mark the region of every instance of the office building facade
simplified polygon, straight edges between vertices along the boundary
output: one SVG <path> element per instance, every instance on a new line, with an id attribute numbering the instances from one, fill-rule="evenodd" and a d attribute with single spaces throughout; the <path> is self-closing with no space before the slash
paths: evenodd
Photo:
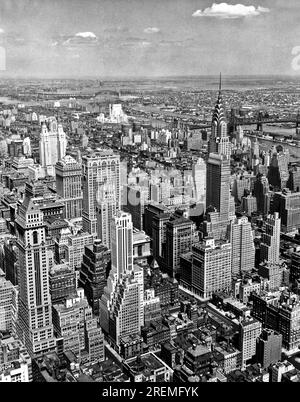
<path id="1" fill-rule="evenodd" d="M 64 214 L 64 218 L 68 219 L 81 218 L 82 214 L 82 169 L 81 165 L 75 159 L 68 155 L 58 161 L 55 166 L 56 178 L 56 190 L 58 194 L 62 199 L 61 201 L 65 204 Z"/>
<path id="2" fill-rule="evenodd" d="M 95 153 L 87 156 L 83 156 L 82 160 L 83 176 L 83 210 L 82 214 L 83 226 L 83 230 L 93 235 L 97 236 L 97 223 L 96 208 L 101 201 L 102 186 L 106 183 L 114 187 L 115 195 L 115 200 L 117 209 L 120 208 L 121 195 L 120 188 L 120 157 L 112 152 L 107 150 Z"/>

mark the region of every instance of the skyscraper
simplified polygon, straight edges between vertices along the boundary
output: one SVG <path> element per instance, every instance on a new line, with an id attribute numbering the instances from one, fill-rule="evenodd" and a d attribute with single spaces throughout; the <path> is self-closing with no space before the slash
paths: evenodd
<path id="1" fill-rule="evenodd" d="M 277 152 L 275 148 L 272 156 L 268 172 L 268 178 L 270 185 L 272 185 L 275 190 L 281 190 L 286 187 L 289 177 L 288 165 L 289 161 L 289 151 Z"/>
<path id="2" fill-rule="evenodd" d="M 214 207 L 221 214 L 228 215 L 229 207 L 230 189 L 229 185 L 230 171 L 230 163 L 224 156 L 216 154 L 210 154 L 207 164 L 207 185 L 206 202 L 207 208 L 210 206 Z"/>
<path id="3" fill-rule="evenodd" d="M 82 168 L 80 164 L 74 159 L 71 156 L 67 155 L 55 164 L 56 178 L 56 190 L 58 194 L 63 200 L 60 200 L 65 204 L 64 214 L 64 218 L 68 219 L 77 218 L 81 218 L 82 214 Z"/>
<path id="4" fill-rule="evenodd" d="M 19 274 L 19 310 L 17 331 L 19 338 L 23 340 L 28 351 L 31 356 L 39 355 L 54 349 L 56 346 L 56 341 L 53 334 L 51 302 L 49 287 L 49 266 L 46 242 L 45 225 L 43 221 L 43 213 L 35 203 L 33 198 L 30 198 L 27 194 L 22 205 L 19 206 L 16 221 L 16 230 L 18 239 L 17 243 L 18 249 L 19 263 L 21 268 Z"/>
<path id="5" fill-rule="evenodd" d="M 290 275 L 290 279 L 291 283 L 295 284 L 296 280 L 298 282 L 300 282 L 300 252 L 293 252 L 291 256 L 291 262 Z"/>
<path id="6" fill-rule="evenodd" d="M 157 211 L 150 215 L 149 220 L 151 219 L 152 225 L 151 229 L 152 233 L 152 240 L 153 238 L 152 245 L 154 259 L 158 259 L 159 263 L 163 262 L 166 254 L 166 225 L 170 218 L 171 214 L 167 209 L 160 208 L 160 206 L 157 206 Z M 146 215 L 148 219 L 148 214 L 146 214 Z"/>
<path id="7" fill-rule="evenodd" d="M 119 123 L 127 123 L 128 119 L 127 115 L 123 112 L 122 108 L 122 104 L 110 104 L 109 107 L 109 120 L 110 122 Z"/>
<path id="8" fill-rule="evenodd" d="M 165 267 L 167 272 L 171 277 L 175 277 L 179 270 L 180 264 L 180 255 L 186 252 L 191 251 L 192 246 L 196 239 L 195 234 L 196 230 L 195 225 L 192 221 L 186 218 L 182 217 L 172 217 L 166 225 L 166 250 Z"/>
<path id="9" fill-rule="evenodd" d="M 131 215 L 120 210 L 113 219 L 111 226 L 112 239 L 111 244 L 111 250 L 112 266 L 100 304 L 100 324 L 105 332 L 111 337 L 119 348 L 125 337 L 132 336 L 139 336 L 141 327 L 144 321 L 143 291 L 144 289 L 143 268 L 138 266 L 133 266 L 133 228 Z"/>
<path id="10" fill-rule="evenodd" d="M 128 185 L 124 187 L 124 192 L 126 192 L 126 204 L 121 207 L 126 212 L 130 213 L 132 217 L 133 226 L 141 231 L 143 228 L 143 219 L 145 208 L 149 201 L 149 185 Z"/>
<path id="11" fill-rule="evenodd" d="M 112 266 L 112 270 L 116 270 L 118 279 L 123 274 L 127 273 L 133 270 L 133 226 L 132 222 L 131 215 L 122 211 L 118 211 L 115 217 L 113 217 L 111 224 L 111 250 Z"/>
<path id="12" fill-rule="evenodd" d="M 103 184 L 106 183 L 114 187 L 115 195 L 116 208 L 120 209 L 120 157 L 109 150 L 102 151 L 87 156 L 83 156 L 82 160 L 83 166 L 83 211 L 82 215 L 83 221 L 83 230 L 93 235 L 97 236 L 97 225 L 96 208 L 99 202 L 101 204 L 101 189 Z"/>
<path id="13" fill-rule="evenodd" d="M 263 233 L 262 238 L 260 249 L 260 254 L 261 252 L 260 258 L 261 262 L 268 261 L 266 262 L 279 263 L 280 241 L 281 219 L 280 220 L 279 215 L 276 211 L 273 215 L 269 215 L 266 221 L 265 233 Z"/>
<path id="14" fill-rule="evenodd" d="M 110 262 L 110 253 L 106 246 L 98 239 L 91 245 L 85 246 L 84 254 L 80 272 L 79 286 L 83 288 L 89 304 L 92 308 L 95 315 L 99 315 L 99 303 L 105 287 L 106 285 L 106 277 Z"/>
<path id="15" fill-rule="evenodd" d="M 289 173 L 289 179 L 287 183 L 287 187 L 292 191 L 296 192 L 300 192 L 300 166 L 293 166 Z"/>
<path id="16" fill-rule="evenodd" d="M 112 300 L 110 312 L 110 334 L 118 346 L 121 344 L 122 338 L 134 335 L 139 335 L 144 322 L 144 294 L 143 290 L 144 286 L 143 279 L 143 269 L 135 265 L 134 269 L 126 274 L 122 274 L 117 284 Z"/>
<path id="17" fill-rule="evenodd" d="M 6 332 L 6 331 L 14 333 L 16 332 L 17 306 L 17 297 L 18 299 L 17 289 L 11 282 L 5 279 L 4 273 L 0 268 L 0 331 Z"/>
<path id="18" fill-rule="evenodd" d="M 195 197 L 197 203 L 202 203 L 205 210 L 206 201 L 205 197 L 206 191 L 206 165 L 203 159 L 199 158 L 198 158 L 197 162 L 193 165 L 192 170 L 194 189 L 194 199 Z"/>
<path id="19" fill-rule="evenodd" d="M 253 212 L 254 214 L 257 210 L 257 198 L 250 194 L 249 195 L 245 195 L 242 197 L 241 204 L 241 211 L 249 217 L 251 217 Z"/>
<path id="20" fill-rule="evenodd" d="M 292 192 L 285 188 L 282 192 L 278 192 L 274 193 L 272 206 L 271 208 L 271 212 L 278 212 L 281 219 L 281 226 L 282 232 L 289 233 L 293 232 L 300 228 L 300 192 Z"/>
<path id="21" fill-rule="evenodd" d="M 219 92 L 217 102 L 215 106 L 212 118 L 211 135 L 209 142 L 208 153 L 215 153 L 225 155 L 229 160 L 231 153 L 231 145 L 230 140 L 228 136 L 228 127 L 225 110 L 223 104 L 221 89 L 221 76 L 220 74 Z"/>
<path id="22" fill-rule="evenodd" d="M 117 215 L 113 219 L 111 223 L 111 232 L 112 236 L 111 243 L 111 270 L 99 304 L 100 320 L 100 324 L 105 332 L 109 333 L 110 312 L 112 307 L 112 298 L 116 291 L 117 284 L 120 279 L 121 275 L 132 271 L 133 267 L 133 227 L 131 217 L 131 215 L 122 211 L 118 211 Z"/>
<path id="23" fill-rule="evenodd" d="M 255 356 L 256 352 L 256 339 L 260 336 L 262 329 L 262 325 L 259 321 L 254 318 L 249 316 L 244 319 L 244 320 L 240 322 L 239 327 L 239 348 L 242 354 L 242 368 L 244 369 L 246 365 L 248 360 Z"/>
<path id="24" fill-rule="evenodd" d="M 210 154 L 207 164 L 207 182 L 206 187 L 207 191 L 206 196 L 207 220 L 204 224 L 204 232 L 205 236 L 220 238 L 226 237 L 228 224 L 235 216 L 235 209 L 234 200 L 230 193 L 230 161 L 224 155 Z"/>
<path id="25" fill-rule="evenodd" d="M 230 165 L 231 145 L 230 140 L 227 134 L 227 123 L 225 110 L 223 104 L 221 89 L 221 74 L 220 76 L 219 93 L 217 102 L 213 113 L 211 135 L 209 142 L 207 168 L 206 191 L 206 201 L 207 215 L 203 229 L 205 237 L 225 238 L 227 235 L 227 229 L 229 221 L 235 216 L 235 208 L 234 201 L 230 193 Z"/>
<path id="26" fill-rule="evenodd" d="M 228 291 L 231 287 L 231 243 L 220 241 L 216 242 L 211 238 L 206 238 L 203 242 L 193 246 L 192 271 L 192 283 L 193 291 L 204 298 L 211 298 L 214 293 L 221 291 Z"/>
<path id="27" fill-rule="evenodd" d="M 230 229 L 230 239 L 232 250 L 232 274 L 239 276 L 247 272 L 251 272 L 254 267 L 255 263 L 255 249 L 254 242 L 251 225 L 246 216 L 231 222 Z"/>
<path id="28" fill-rule="evenodd" d="M 261 174 L 258 174 L 254 183 L 254 196 L 256 197 L 257 203 L 257 211 L 260 213 L 266 214 L 270 211 L 267 210 L 268 206 L 266 200 L 266 194 L 268 193 L 269 189 L 269 184 L 268 180 L 266 176 Z"/>
<path id="29" fill-rule="evenodd" d="M 49 123 L 49 130 L 45 122 L 42 126 L 42 130 L 40 136 L 39 149 L 40 161 L 40 165 L 45 169 L 45 173 L 54 176 L 55 173 L 54 168 L 55 164 L 60 160 L 66 155 L 66 149 L 67 143 L 66 136 L 63 129 L 62 125 L 57 123 L 55 119 Z"/>
<path id="30" fill-rule="evenodd" d="M 10 281 L 13 285 L 17 285 L 18 283 L 18 249 L 16 243 L 17 239 L 15 237 L 13 238 L 9 238 L 5 239 L 3 248 L 4 254 L 3 263 L 4 272 L 5 270 L 6 279 Z"/>
<path id="31" fill-rule="evenodd" d="M 113 216 L 115 216 L 117 211 L 117 207 L 115 189 L 113 185 L 105 183 L 101 188 L 101 190 L 98 204 L 96 208 L 97 224 L 97 229 L 98 237 L 106 247 L 110 249 L 111 245 L 111 223 Z"/>
<path id="32" fill-rule="evenodd" d="M 237 174 L 233 175 L 234 179 L 232 189 L 232 194 L 235 198 L 235 202 L 240 202 L 243 196 L 250 193 L 252 189 L 253 183 L 255 176 L 252 175 L 246 172 L 241 173 L 243 174 Z"/>

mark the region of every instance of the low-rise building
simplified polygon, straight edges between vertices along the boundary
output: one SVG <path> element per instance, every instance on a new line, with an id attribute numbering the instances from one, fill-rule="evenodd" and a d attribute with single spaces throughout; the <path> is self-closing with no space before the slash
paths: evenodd
<path id="1" fill-rule="evenodd" d="M 149 352 L 140 356 L 135 357 L 131 359 L 125 360 L 123 364 L 125 372 L 133 382 L 171 382 L 173 373 L 173 370 L 165 363 L 153 353 Z"/>

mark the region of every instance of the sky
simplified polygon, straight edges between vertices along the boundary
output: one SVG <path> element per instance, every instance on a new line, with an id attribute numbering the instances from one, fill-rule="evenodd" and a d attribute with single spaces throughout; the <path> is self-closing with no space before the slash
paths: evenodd
<path id="1" fill-rule="evenodd" d="M 150 77 L 196 75 L 215 75 L 221 71 L 225 75 L 257 75 L 261 74 L 286 75 L 300 75 L 300 0 L 241 0 L 237 2 L 231 0 L 227 3 L 208 0 L 0 0 L 0 78 L 8 76 L 49 78 L 118 77 Z"/>

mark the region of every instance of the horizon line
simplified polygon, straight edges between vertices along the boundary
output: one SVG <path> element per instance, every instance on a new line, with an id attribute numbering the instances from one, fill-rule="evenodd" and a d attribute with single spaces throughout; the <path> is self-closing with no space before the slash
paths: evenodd
<path id="1" fill-rule="evenodd" d="M 36 79 L 43 80 L 97 80 L 101 81 L 110 80 L 127 80 L 136 81 L 144 79 L 154 80 L 157 79 L 182 78 L 217 78 L 219 81 L 220 73 L 214 74 L 205 74 L 169 75 L 165 75 L 149 76 L 145 75 L 137 76 L 128 75 L 110 76 L 95 76 L 97 75 L 89 76 L 54 76 L 44 77 L 36 75 L 37 76 L 22 76 L 20 75 L 4 76 L 2 78 L 0 73 L 0 80 L 7 80 L 14 79 L 27 80 L 31 79 L 36 80 Z M 279 74 L 266 74 L 268 73 L 260 74 L 222 74 L 222 78 L 232 78 L 236 77 L 241 78 L 268 78 L 285 78 L 283 77 L 292 78 L 300 78 L 300 74 L 289 74 L 285 73 Z"/>

